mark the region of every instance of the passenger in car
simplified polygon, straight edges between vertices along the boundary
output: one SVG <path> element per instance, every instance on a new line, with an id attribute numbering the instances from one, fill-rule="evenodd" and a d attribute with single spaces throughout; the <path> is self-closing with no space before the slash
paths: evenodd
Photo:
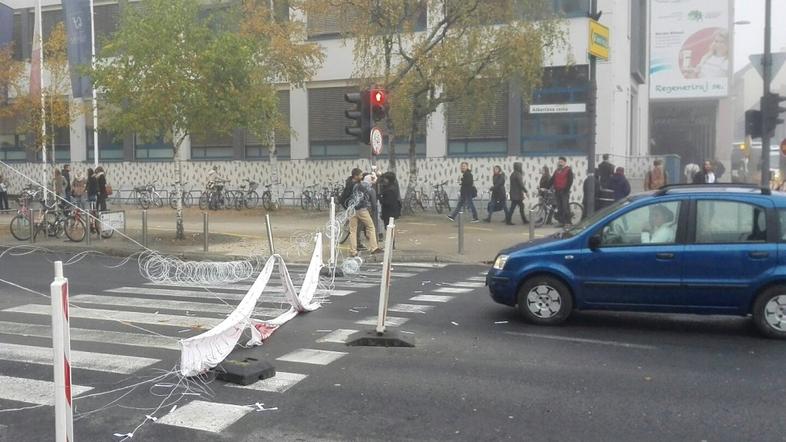
<path id="1" fill-rule="evenodd" d="M 669 243 L 674 242 L 676 234 L 676 227 L 674 221 L 674 214 L 668 208 L 659 204 L 654 206 L 650 210 L 650 223 L 652 228 L 649 243 Z"/>

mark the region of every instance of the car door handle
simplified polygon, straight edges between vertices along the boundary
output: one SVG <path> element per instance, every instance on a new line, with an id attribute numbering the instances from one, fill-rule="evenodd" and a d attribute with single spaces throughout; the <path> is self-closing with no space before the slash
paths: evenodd
<path id="1" fill-rule="evenodd" d="M 748 253 L 749 257 L 756 259 L 760 259 L 769 257 L 769 253 L 767 252 L 757 251 L 759 252 L 750 252 Z"/>
<path id="2" fill-rule="evenodd" d="M 665 260 L 669 260 L 674 259 L 675 255 L 672 253 L 657 253 L 656 256 L 657 259 Z"/>

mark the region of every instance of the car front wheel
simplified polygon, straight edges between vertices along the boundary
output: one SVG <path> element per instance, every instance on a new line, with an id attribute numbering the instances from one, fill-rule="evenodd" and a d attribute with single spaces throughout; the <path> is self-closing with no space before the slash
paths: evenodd
<path id="1" fill-rule="evenodd" d="M 573 308 L 573 303 L 570 291 L 566 285 L 555 278 L 548 276 L 535 276 L 526 281 L 521 287 L 518 294 L 518 310 L 528 322 L 543 325 L 555 325 L 564 322 L 570 314 Z"/>
<path id="2" fill-rule="evenodd" d="M 766 336 L 773 338 L 786 339 L 786 286 L 774 286 L 764 291 L 757 299 L 754 305 L 753 312 L 753 319 L 760 332 Z"/>

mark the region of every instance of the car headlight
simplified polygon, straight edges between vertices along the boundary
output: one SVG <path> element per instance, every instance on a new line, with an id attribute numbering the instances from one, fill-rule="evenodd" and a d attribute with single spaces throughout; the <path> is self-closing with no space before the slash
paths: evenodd
<path id="1" fill-rule="evenodd" d="M 510 256 L 506 255 L 501 254 L 497 256 L 493 266 L 494 269 L 501 270 L 503 269 L 509 257 Z"/>

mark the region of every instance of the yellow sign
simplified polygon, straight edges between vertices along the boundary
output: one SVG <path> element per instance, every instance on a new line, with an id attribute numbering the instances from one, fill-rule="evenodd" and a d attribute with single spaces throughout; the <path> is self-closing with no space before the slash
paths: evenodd
<path id="1" fill-rule="evenodd" d="M 594 20 L 589 20 L 589 54 L 593 55 L 604 60 L 608 60 L 610 48 L 609 43 L 609 28 Z"/>

